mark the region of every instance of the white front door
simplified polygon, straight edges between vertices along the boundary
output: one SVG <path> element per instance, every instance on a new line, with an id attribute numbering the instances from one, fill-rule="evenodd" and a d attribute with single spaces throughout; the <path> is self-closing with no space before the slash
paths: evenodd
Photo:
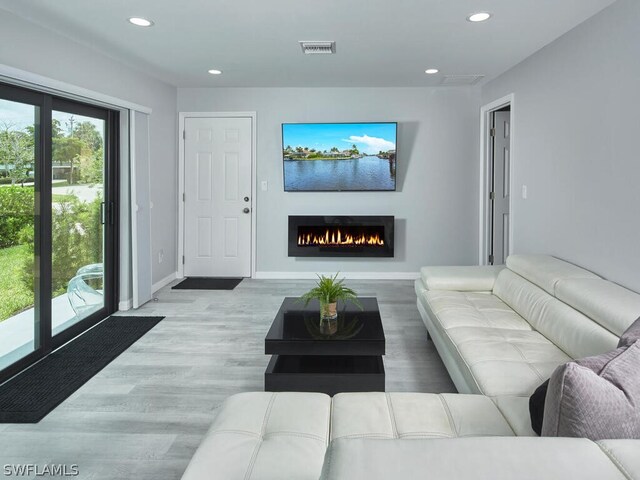
<path id="1" fill-rule="evenodd" d="M 492 210 L 491 246 L 490 263 L 497 265 L 504 264 L 509 252 L 509 229 L 510 213 L 509 209 L 510 191 L 510 111 L 497 111 L 493 113 L 492 147 L 492 186 L 491 190 Z"/>
<path id="2" fill-rule="evenodd" d="M 184 238 L 184 276 L 231 277 L 249 277 L 251 270 L 251 231 L 252 139 L 252 118 L 185 118 L 185 186 L 184 209 L 185 213 Z"/>

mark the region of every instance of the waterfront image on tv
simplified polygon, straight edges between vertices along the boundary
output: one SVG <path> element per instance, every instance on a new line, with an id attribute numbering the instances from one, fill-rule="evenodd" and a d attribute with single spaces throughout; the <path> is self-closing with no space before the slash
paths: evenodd
<path id="1" fill-rule="evenodd" d="M 397 123 L 310 123 L 308 124 L 282 124 L 284 171 L 284 191 L 394 191 L 396 187 L 396 145 Z"/>

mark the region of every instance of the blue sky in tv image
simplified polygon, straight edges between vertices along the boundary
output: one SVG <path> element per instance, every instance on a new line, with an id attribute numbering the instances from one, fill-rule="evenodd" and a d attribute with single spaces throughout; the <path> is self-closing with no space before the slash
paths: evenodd
<path id="1" fill-rule="evenodd" d="M 361 153 L 376 154 L 381 151 L 396 150 L 396 123 L 324 123 L 322 124 L 283 124 L 283 149 L 289 146 L 295 149 L 299 147 L 309 150 L 330 152 L 334 148 L 341 152 L 350 149 L 355 144 Z"/>
<path id="2" fill-rule="evenodd" d="M 396 191 L 396 123 L 345 123 L 343 124 L 283 124 L 284 191 Z"/>

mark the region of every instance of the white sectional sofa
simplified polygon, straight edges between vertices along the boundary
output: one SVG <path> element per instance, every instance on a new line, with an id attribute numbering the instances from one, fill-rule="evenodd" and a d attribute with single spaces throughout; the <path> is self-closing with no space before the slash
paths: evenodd
<path id="1" fill-rule="evenodd" d="M 506 395 L 529 396 L 561 364 L 574 359 L 603 353 L 616 348 L 620 336 L 640 314 L 640 295 L 605 280 L 586 270 L 553 257 L 542 255 L 512 255 L 507 260 L 506 267 L 426 267 L 421 270 L 421 278 L 416 281 L 418 308 L 429 333 L 459 392 L 483 394 L 493 397 Z"/>
<path id="2" fill-rule="evenodd" d="M 231 396 L 225 403 L 183 475 L 183 480 L 384 480 L 392 479 L 481 480 L 636 480 L 640 478 L 640 440 L 609 440 L 598 442 L 575 438 L 516 437 L 510 424 L 490 398 L 483 395 L 407 393 L 343 393 L 332 397 L 317 393 L 283 392 L 249 392 Z"/>
<path id="3" fill-rule="evenodd" d="M 575 438 L 537 438 L 530 425 L 528 397 L 559 365 L 579 357 L 603 353 L 616 347 L 619 337 L 640 314 L 640 296 L 583 269 L 546 255 L 509 256 L 506 267 L 425 267 L 416 285 L 420 315 L 461 394 L 391 393 L 342 393 L 331 398 L 323 394 L 254 392 L 233 395 L 225 403 L 183 476 L 183 480 L 285 479 L 312 480 L 413 478 L 442 479 L 640 479 L 640 440 L 609 440 L 598 442 Z"/>

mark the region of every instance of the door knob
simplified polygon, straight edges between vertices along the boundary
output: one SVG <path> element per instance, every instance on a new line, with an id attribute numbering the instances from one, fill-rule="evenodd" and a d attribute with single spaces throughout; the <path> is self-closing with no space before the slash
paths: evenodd
<path id="1" fill-rule="evenodd" d="M 248 196 L 245 196 L 244 199 L 245 202 L 249 202 L 249 200 L 250 200 Z"/>
<path id="2" fill-rule="evenodd" d="M 247 214 L 250 212 L 250 209 L 245 207 L 243 210 L 244 213 Z"/>

